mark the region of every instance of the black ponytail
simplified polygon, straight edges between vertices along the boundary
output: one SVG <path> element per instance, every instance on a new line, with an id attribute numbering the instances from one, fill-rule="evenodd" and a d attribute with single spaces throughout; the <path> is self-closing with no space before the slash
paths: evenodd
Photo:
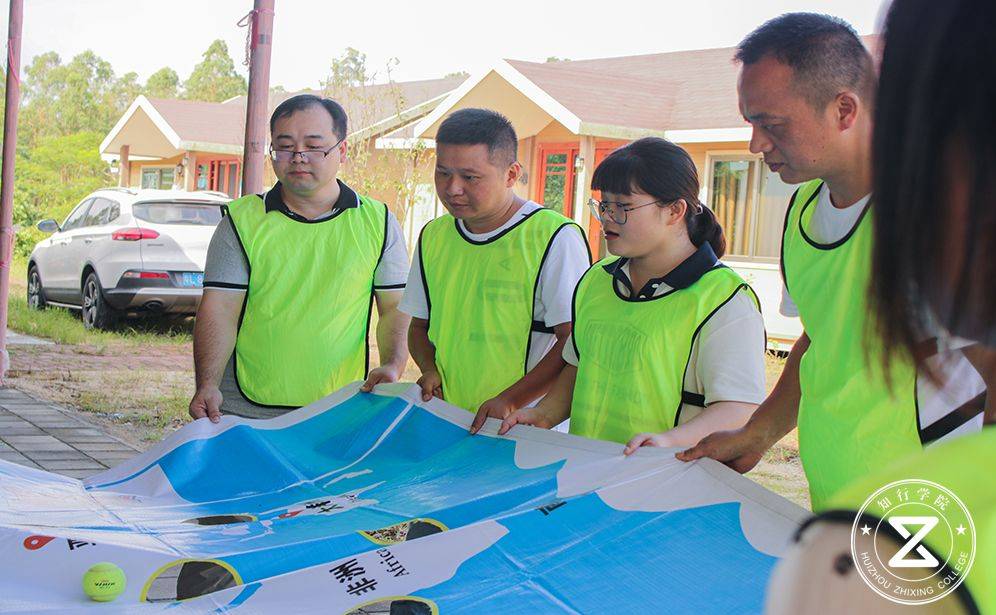
<path id="1" fill-rule="evenodd" d="M 700 203 L 697 199 L 693 202 L 688 202 L 688 207 L 685 216 L 689 237 L 692 243 L 697 247 L 705 243 L 709 243 L 718 259 L 726 253 L 726 239 L 721 225 L 712 210 Z"/>
<path id="2" fill-rule="evenodd" d="M 690 241 L 697 247 L 708 241 L 718 258 L 725 254 L 726 242 L 722 227 L 712 211 L 698 201 L 699 182 L 695 165 L 688 153 L 681 147 L 661 138 L 647 137 L 632 142 L 614 151 L 601 162 L 594 172 L 592 180 L 592 189 L 627 195 L 631 194 L 634 186 L 643 192 L 656 198 L 663 203 L 671 203 L 682 198 L 688 204 L 684 217 Z"/>

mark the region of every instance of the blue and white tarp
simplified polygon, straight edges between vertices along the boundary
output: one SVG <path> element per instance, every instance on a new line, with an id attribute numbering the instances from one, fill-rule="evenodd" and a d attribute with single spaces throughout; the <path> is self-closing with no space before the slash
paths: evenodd
<path id="1" fill-rule="evenodd" d="M 494 420 L 476 437 L 466 432 L 473 415 L 437 400 L 423 404 L 416 386 L 391 385 L 363 395 L 355 384 L 313 404 L 276 419 L 256 421 L 224 416 L 218 425 L 202 420 L 189 424 L 148 452 L 82 482 L 0 461 L 0 611 L 37 611 L 297 613 L 630 612 L 759 613 L 768 577 L 806 512 L 710 459 L 688 464 L 673 459 L 674 450 L 645 448 L 626 458 L 620 445 L 522 426 L 499 438 Z M 80 584 L 85 570 L 105 560 L 122 568 L 128 580 L 125 593 L 108 605 L 88 601 Z"/>

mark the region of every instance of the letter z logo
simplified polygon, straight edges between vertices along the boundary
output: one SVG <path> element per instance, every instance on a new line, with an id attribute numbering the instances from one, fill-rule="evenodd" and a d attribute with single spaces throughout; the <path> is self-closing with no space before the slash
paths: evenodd
<path id="1" fill-rule="evenodd" d="M 928 516 L 895 516 L 888 519 L 889 524 L 908 542 L 887 562 L 890 567 L 901 568 L 923 567 L 932 568 L 939 566 L 939 562 L 922 544 L 923 540 L 939 522 L 938 517 Z M 915 550 L 920 558 L 906 559 L 907 554 Z M 914 535 L 907 529 L 908 525 L 921 527 Z"/>

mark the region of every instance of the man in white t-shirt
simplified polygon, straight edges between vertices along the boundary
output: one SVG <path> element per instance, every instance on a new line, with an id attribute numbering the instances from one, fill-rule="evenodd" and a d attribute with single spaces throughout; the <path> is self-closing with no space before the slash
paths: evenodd
<path id="1" fill-rule="evenodd" d="M 874 331 L 864 327 L 873 306 L 867 304 L 866 282 L 871 259 L 867 210 L 871 204 L 871 109 L 875 79 L 872 59 L 851 27 L 841 20 L 824 15 L 792 13 L 771 20 L 747 36 L 737 49 L 736 60 L 742 63 L 738 89 L 741 112 L 753 129 L 750 151 L 764 155 L 765 163 L 786 182 L 802 184 L 787 212 L 781 270 L 787 286 L 781 312 L 800 316 L 806 329 L 792 349 L 776 387 L 743 428 L 711 435 L 677 457 L 687 462 L 707 455 L 743 472 L 750 470 L 773 444 L 799 424 L 800 454 L 809 481 L 812 506 L 817 511 L 850 480 L 942 436 L 980 428 L 982 379 L 963 358 L 943 364 L 956 374 L 947 390 L 938 391 L 910 367 L 900 368 L 892 378 L 911 386 L 893 394 L 865 348 L 874 348 Z"/>
<path id="2" fill-rule="evenodd" d="M 434 395 L 478 414 L 474 427 L 479 427 L 488 411 L 504 416 L 541 398 L 563 368 L 562 347 L 570 333 L 572 295 L 577 282 L 590 265 L 587 243 L 579 227 L 564 216 L 516 196 L 512 190 L 522 171 L 516 159 L 517 137 L 509 121 L 494 111 L 464 108 L 448 117 L 437 131 L 435 183 L 438 195 L 449 213 L 427 224 L 420 237 L 400 309 L 413 317 L 409 332 L 409 347 L 422 373 L 419 383 L 426 401 Z"/>

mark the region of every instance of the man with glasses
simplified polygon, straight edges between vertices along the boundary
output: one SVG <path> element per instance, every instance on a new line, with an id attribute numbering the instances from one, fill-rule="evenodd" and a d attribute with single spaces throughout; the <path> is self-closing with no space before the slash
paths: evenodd
<path id="1" fill-rule="evenodd" d="M 401 308 L 413 317 L 409 337 L 413 358 L 423 373 L 419 381 L 425 401 L 435 396 L 477 414 L 471 431 L 477 432 L 488 415 L 502 418 L 544 396 L 565 365 L 560 353 L 571 329 L 571 300 L 576 283 L 591 262 L 582 230 L 565 216 L 517 196 L 513 190 L 523 171 L 517 159 L 518 140 L 510 121 L 499 113 L 484 109 L 461 109 L 443 120 L 436 134 L 435 191 L 449 213 L 428 223 L 421 234 Z"/>
<path id="2" fill-rule="evenodd" d="M 218 420 L 222 412 L 252 418 L 270 418 L 314 401 L 354 380 L 366 378 L 365 391 L 378 382 L 396 382 L 403 372 L 408 356 L 405 338 L 409 320 L 398 308 L 408 269 L 408 258 L 399 223 L 384 204 L 357 193 L 336 177 L 346 157 L 347 115 L 337 102 L 310 95 L 298 95 L 278 105 L 271 118 L 271 161 L 278 181 L 267 193 L 246 195 L 231 203 L 209 246 L 202 299 L 194 331 L 196 391 L 188 409 L 192 417 Z M 381 366 L 369 371 L 368 333 L 371 305 L 376 300 L 378 312 L 377 338 Z"/>

